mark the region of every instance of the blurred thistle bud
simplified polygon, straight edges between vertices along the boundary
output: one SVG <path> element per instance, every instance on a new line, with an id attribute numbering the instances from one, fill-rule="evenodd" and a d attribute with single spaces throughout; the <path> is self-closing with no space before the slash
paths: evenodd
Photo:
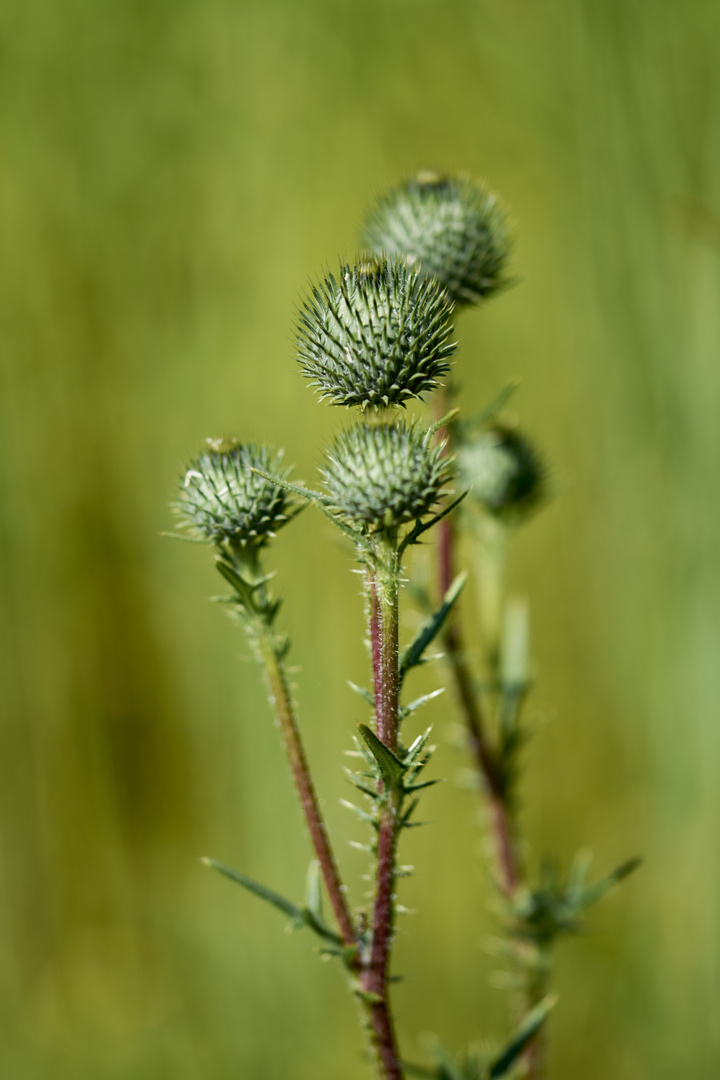
<path id="1" fill-rule="evenodd" d="M 412 423 L 378 424 L 360 423 L 338 434 L 326 454 L 322 471 L 331 509 L 362 532 L 388 532 L 431 513 L 444 493 L 444 486 L 450 478 L 450 464 L 448 458 L 443 456 L 443 446 L 433 441 L 433 432 L 424 430 Z"/>
<path id="2" fill-rule="evenodd" d="M 227 541 L 237 547 L 257 550 L 264 546 L 280 527 L 287 523 L 298 511 L 297 505 L 285 489 L 251 470 L 256 469 L 284 482 L 292 470 L 282 466 L 283 451 L 275 452 L 252 444 L 244 445 L 235 440 L 207 439 L 206 450 L 190 464 L 181 483 L 180 495 L 173 507 L 177 514 L 194 533 L 216 543 Z"/>
<path id="3" fill-rule="evenodd" d="M 331 273 L 307 298 L 298 318 L 298 357 L 304 374 L 309 377 L 325 399 L 336 405 L 370 407 L 400 406 L 437 386 L 439 380 L 449 369 L 448 360 L 456 346 L 449 340 L 453 328 L 450 321 L 452 306 L 446 294 L 434 283 L 403 262 L 372 258 L 341 268 L 338 280 Z"/>
<path id="4" fill-rule="evenodd" d="M 500 518 L 520 518 L 534 511 L 545 497 L 546 491 L 544 465 L 539 455 L 527 438 L 511 428 L 496 425 L 477 436 L 461 443 L 457 452 L 458 471 L 463 485 L 469 489 L 468 501 L 480 503 L 491 515 Z"/>
<path id="5" fill-rule="evenodd" d="M 418 264 L 424 273 L 437 279 L 456 305 L 476 305 L 508 284 L 505 269 L 511 249 L 511 235 L 506 213 L 498 198 L 483 184 L 464 177 L 444 177 L 431 172 L 422 172 L 392 189 L 380 199 L 365 225 L 362 239 L 372 251 L 405 258 L 410 265 Z"/>

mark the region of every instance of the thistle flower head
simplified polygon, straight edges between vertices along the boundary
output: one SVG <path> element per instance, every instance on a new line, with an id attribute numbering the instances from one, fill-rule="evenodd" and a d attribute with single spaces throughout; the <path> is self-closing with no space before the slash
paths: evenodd
<path id="1" fill-rule="evenodd" d="M 181 482 L 180 493 L 174 508 L 180 518 L 195 534 L 215 542 L 228 541 L 243 548 L 260 549 L 295 514 L 297 507 L 286 491 L 251 469 L 257 469 L 279 480 L 285 480 L 291 470 L 282 466 L 283 453 L 251 444 L 243 445 L 234 440 L 207 439 L 207 449 L 191 462 Z"/>
<path id="2" fill-rule="evenodd" d="M 432 434 L 410 423 L 360 423 L 338 434 L 326 455 L 322 473 L 332 509 L 356 528 L 364 532 L 389 531 L 431 513 L 444 493 L 443 487 L 450 477 L 448 458 L 442 456 L 442 447 L 432 442 Z"/>
<path id="3" fill-rule="evenodd" d="M 536 508 L 545 495 L 545 470 L 539 455 L 524 435 L 510 428 L 496 425 L 475 438 L 461 444 L 457 454 L 458 469 L 463 485 L 469 489 L 469 500 L 477 502 L 496 517 L 522 516 Z"/>
<path id="4" fill-rule="evenodd" d="M 380 199 L 365 225 L 364 241 L 371 250 L 405 258 L 412 265 L 418 264 L 424 273 L 437 279 L 457 305 L 476 305 L 508 284 L 505 270 L 511 247 L 510 231 L 506 214 L 497 197 L 483 184 L 461 177 L 445 177 L 429 172 L 423 172 L 392 189 Z"/>
<path id="5" fill-rule="evenodd" d="M 362 407 L 404 406 L 407 400 L 435 388 L 440 378 L 449 370 L 448 359 L 456 347 L 451 341 L 451 304 L 446 294 L 434 283 L 400 261 L 372 257 L 366 261 L 342 267 L 338 279 L 331 274 L 314 288 L 300 312 L 297 332 L 298 358 L 304 374 L 312 380 L 322 396 L 333 404 Z"/>

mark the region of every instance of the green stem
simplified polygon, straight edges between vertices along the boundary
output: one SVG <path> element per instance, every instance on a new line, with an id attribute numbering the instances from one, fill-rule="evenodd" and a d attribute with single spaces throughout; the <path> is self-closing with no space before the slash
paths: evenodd
<path id="1" fill-rule="evenodd" d="M 502 746 L 490 737 L 483 700 L 468 662 L 460 614 L 460 605 L 456 604 L 447 622 L 443 636 L 447 657 L 453 674 L 458 702 L 465 719 L 470 752 L 481 780 L 481 786 L 488 811 L 489 829 L 493 842 L 500 886 L 508 901 L 525 881 L 525 869 L 521 857 L 516 816 L 513 809 L 512 796 L 503 776 Z M 490 557 L 478 576 L 486 597 L 481 599 L 481 618 L 490 685 L 498 689 L 500 685 L 500 643 L 505 595 L 506 547 L 503 536 L 492 534 Z M 457 535 L 453 519 L 447 517 L 439 524 L 438 565 L 438 583 L 441 597 L 445 595 L 456 575 Z M 523 993 L 523 1012 L 528 1011 L 541 1000 L 547 988 L 547 964 L 542 956 L 543 979 L 539 984 L 537 974 L 528 967 Z M 523 1056 L 526 1080 L 542 1080 L 544 1073 L 545 1044 L 536 1038 Z M 506 726 L 516 722 L 521 698 L 501 703 Z M 440 415 L 445 415 L 452 403 L 447 396 L 439 405 Z M 452 453 L 452 427 L 443 433 L 447 438 L 447 453 Z M 501 731 L 501 738 L 505 739 L 508 733 Z"/>

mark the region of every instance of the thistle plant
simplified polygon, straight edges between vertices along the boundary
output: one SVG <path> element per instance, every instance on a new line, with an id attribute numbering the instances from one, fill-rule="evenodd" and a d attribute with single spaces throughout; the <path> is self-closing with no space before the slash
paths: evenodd
<path id="1" fill-rule="evenodd" d="M 291 901 L 240 872 L 210 859 L 205 862 L 315 934 L 323 952 L 337 959 L 359 1004 L 377 1076 L 390 1080 L 413 1076 L 458 1080 L 544 1076 L 543 1028 L 554 999 L 549 993 L 552 949 L 557 938 L 577 930 L 586 909 L 635 866 L 635 859 L 593 885 L 587 884 L 587 860 L 578 857 L 565 875 L 548 859 L 536 881 L 530 873 L 518 817 L 521 753 L 528 736 L 523 712 L 530 687 L 527 603 L 507 600 L 506 580 L 512 538 L 547 500 L 547 471 L 530 441 L 500 415 L 507 393 L 473 419 L 462 418 L 449 374 L 454 351 L 452 310 L 486 300 L 506 285 L 510 240 L 507 217 L 495 195 L 468 179 L 421 174 L 395 188 L 377 204 L 363 233 L 372 252 L 324 277 L 303 301 L 297 324 L 297 358 L 301 370 L 327 404 L 358 408 L 360 417 L 340 428 L 323 454 L 317 486 L 294 483 L 281 450 L 213 439 L 183 474 L 175 504 L 181 537 L 209 545 L 229 591 L 221 599 L 244 630 L 265 678 L 314 852 L 304 904 Z M 451 1054 L 438 1044 L 435 1065 L 409 1064 L 399 1046 L 390 991 L 400 869 L 398 854 L 403 832 L 411 826 L 422 794 L 438 780 L 425 772 L 431 758 L 430 729 L 405 737 L 405 723 L 442 689 L 405 702 L 406 681 L 435 641 L 442 641 L 464 722 L 493 841 L 501 928 L 515 980 L 508 1039 L 496 1055 Z M 262 560 L 275 537 L 309 504 L 344 535 L 363 576 L 372 682 L 369 690 L 350 684 L 371 710 L 354 739 L 359 769 L 350 775 L 359 801 L 346 803 L 367 825 L 372 893 L 356 904 L 342 876 L 322 817 L 285 667 L 291 644 L 279 625 L 280 604 Z M 416 638 L 399 648 L 400 607 L 409 549 L 435 536 L 440 596 L 416 588 L 428 611 Z M 484 657 L 478 672 L 469 663 L 457 607 L 471 567 L 456 571 L 458 531 L 473 535 Z M 436 421 L 406 420 L 397 410 L 434 392 Z M 332 909 L 332 921 L 323 914 L 323 888 Z"/>

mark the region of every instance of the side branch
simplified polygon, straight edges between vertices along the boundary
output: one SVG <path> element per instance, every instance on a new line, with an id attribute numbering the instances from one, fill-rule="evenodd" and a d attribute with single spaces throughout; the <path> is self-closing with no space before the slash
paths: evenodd
<path id="1" fill-rule="evenodd" d="M 295 714 L 284 666 L 278 654 L 272 633 L 263 628 L 261 642 L 262 656 L 272 703 L 275 710 L 303 812 L 343 943 L 347 949 L 355 949 L 357 944 L 356 936 L 344 889 L 323 819 L 310 773 Z"/>

